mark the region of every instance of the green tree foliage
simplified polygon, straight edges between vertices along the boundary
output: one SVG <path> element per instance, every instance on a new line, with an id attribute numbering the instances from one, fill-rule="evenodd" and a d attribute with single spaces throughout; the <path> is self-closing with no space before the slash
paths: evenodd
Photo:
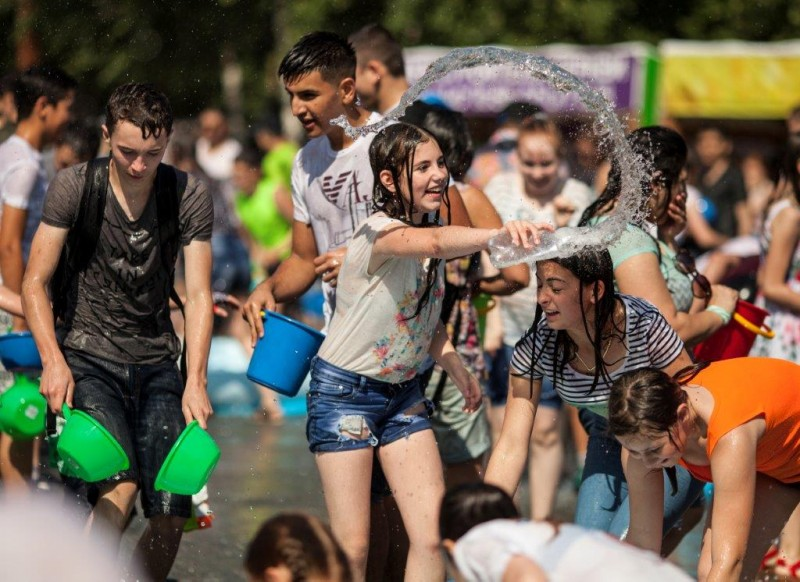
<path id="1" fill-rule="evenodd" d="M 14 67 L 15 39 L 30 29 L 38 39 L 44 61 L 58 63 L 77 77 L 100 104 L 113 86 L 129 80 L 150 80 L 167 90 L 179 114 L 191 114 L 207 104 L 220 104 L 222 97 L 220 74 L 222 63 L 233 58 L 243 69 L 244 110 L 256 116 L 266 100 L 281 93 L 274 71 L 285 50 L 304 33 L 322 28 L 346 35 L 370 21 L 382 22 L 406 45 L 466 46 L 483 44 L 533 46 L 558 42 L 597 44 L 639 40 L 655 43 L 665 38 L 696 39 L 729 39 L 766 41 L 792 38 L 800 26 L 800 2 L 793 0 L 541 0 L 345 0 L 129 0 L 0 0 L 0 26 L 5 30 L 0 65 L 5 71 Z M 16 16 L 22 1 L 33 2 L 35 16 L 22 23 Z"/>

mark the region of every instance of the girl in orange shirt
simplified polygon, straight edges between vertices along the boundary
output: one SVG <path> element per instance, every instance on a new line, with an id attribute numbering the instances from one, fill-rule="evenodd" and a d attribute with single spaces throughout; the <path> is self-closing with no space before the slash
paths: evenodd
<path id="1" fill-rule="evenodd" d="M 751 579 L 755 577 L 762 556 L 800 502 L 800 401 L 797 397 L 800 384 L 800 366 L 785 360 L 762 358 L 738 358 L 692 367 L 674 379 L 657 369 L 645 368 L 623 375 L 613 384 L 609 402 L 609 429 L 631 456 L 644 463 L 623 463 L 629 485 L 631 520 L 627 541 L 648 548 L 661 534 L 664 487 L 660 469 L 668 469 L 680 463 L 698 478 L 714 482 L 714 499 L 704 535 L 698 571 L 699 579 L 709 581 Z"/>

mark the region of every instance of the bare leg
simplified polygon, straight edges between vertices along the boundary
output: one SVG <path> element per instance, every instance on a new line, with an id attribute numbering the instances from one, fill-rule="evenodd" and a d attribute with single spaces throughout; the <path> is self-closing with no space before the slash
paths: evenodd
<path id="1" fill-rule="evenodd" d="M 585 462 L 586 453 L 588 445 L 588 436 L 579 419 L 577 407 L 565 404 L 570 427 L 570 431 L 573 441 L 575 447 L 576 461 L 579 471 L 579 478 Z"/>
<path id="2" fill-rule="evenodd" d="M 89 529 L 92 534 L 107 540 L 107 536 L 115 536 L 112 541 L 114 546 L 118 546 L 123 531 L 135 501 L 138 489 L 134 481 L 122 481 L 104 489 L 100 495 L 90 518 L 91 523 Z"/>
<path id="3" fill-rule="evenodd" d="M 185 518 L 163 515 L 150 517 L 148 525 L 142 535 L 133 554 L 132 561 L 136 564 L 141 564 L 145 572 L 151 580 L 159 582 L 166 579 L 171 569 L 178 551 L 182 535 Z"/>
<path id="4" fill-rule="evenodd" d="M 531 510 L 531 517 L 535 520 L 542 520 L 550 518 L 552 514 L 563 466 L 564 454 L 564 447 L 561 435 L 560 409 L 550 407 L 539 407 L 534 423 L 531 439 L 531 453 L 529 465 L 529 474 Z"/>
<path id="5" fill-rule="evenodd" d="M 439 548 L 438 523 L 439 506 L 444 493 L 443 471 L 437 446 L 431 430 L 424 430 L 380 448 L 378 453 L 388 481 L 393 491 L 409 537 L 409 551 L 405 580 L 417 582 L 441 582 L 445 575 L 444 561 Z"/>
<path id="6" fill-rule="evenodd" d="M 370 511 L 370 491 L 371 475 L 374 452 L 372 447 L 355 450 L 315 454 L 316 462 L 321 478 L 325 500 L 333 533 L 351 562 L 354 582 L 365 581 L 367 557 L 369 545 Z"/>

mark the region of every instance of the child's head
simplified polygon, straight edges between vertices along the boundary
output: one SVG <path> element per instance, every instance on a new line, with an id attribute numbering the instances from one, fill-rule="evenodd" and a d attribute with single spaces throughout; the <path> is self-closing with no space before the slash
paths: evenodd
<path id="1" fill-rule="evenodd" d="M 682 136 L 672 129 L 661 126 L 650 126 L 637 129 L 627 135 L 626 138 L 633 152 L 645 162 L 648 173 L 641 178 L 640 189 L 642 200 L 642 208 L 646 210 L 651 221 L 657 224 L 661 224 L 668 219 L 667 209 L 674 198 L 685 191 L 685 181 L 688 150 L 686 143 Z M 617 160 L 612 160 L 606 187 L 596 201 L 585 211 L 580 224 L 585 225 L 594 216 L 609 209 L 612 202 L 622 194 L 622 181 L 621 166 Z"/>
<path id="2" fill-rule="evenodd" d="M 372 23 L 367 25 L 350 35 L 349 40 L 355 50 L 357 58 L 356 87 L 364 106 L 371 110 L 377 110 L 379 106 L 379 96 L 382 78 L 388 76 L 396 78 L 405 78 L 405 71 L 402 46 L 388 30 L 379 24 Z"/>
<path id="3" fill-rule="evenodd" d="M 97 154 L 100 142 L 100 130 L 96 127 L 84 122 L 71 122 L 64 129 L 57 140 L 54 155 L 55 166 L 57 170 L 92 160 Z"/>
<path id="4" fill-rule="evenodd" d="M 232 176 L 232 182 L 237 191 L 246 196 L 250 196 L 255 193 L 257 187 L 263 176 L 262 167 L 262 160 L 263 156 L 259 150 L 251 147 L 252 148 L 244 148 L 235 158 Z"/>
<path id="5" fill-rule="evenodd" d="M 450 540 L 455 543 L 472 528 L 482 523 L 496 519 L 517 519 L 521 517 L 511 497 L 504 491 L 497 486 L 482 482 L 474 482 L 456 486 L 447 491 L 443 498 L 440 511 L 439 522 L 440 536 L 441 540 Z"/>
<path id="6" fill-rule="evenodd" d="M 129 83 L 116 88 L 112 93 L 106 106 L 106 121 L 103 127 L 103 138 L 110 144 L 110 154 L 118 174 L 125 185 L 136 183 L 144 183 L 153 178 L 158 166 L 165 154 L 173 124 L 173 117 L 171 107 L 166 96 L 151 84 Z"/>
<path id="7" fill-rule="evenodd" d="M 640 459 L 651 470 L 664 469 L 671 483 L 673 496 L 677 491 L 677 480 L 674 467 L 682 455 L 688 435 L 693 432 L 695 419 L 689 407 L 687 394 L 682 387 L 709 364 L 702 362 L 679 371 L 675 378 L 656 368 L 648 367 L 624 373 L 612 383 L 608 404 L 609 416 L 608 432 L 618 440 L 634 457 Z"/>
<path id="8" fill-rule="evenodd" d="M 606 319 L 611 316 L 614 305 L 614 292 L 613 265 L 609 252 L 603 249 L 598 251 L 585 251 L 566 257 L 547 260 L 538 262 L 536 271 L 537 283 L 537 321 L 540 309 L 544 311 L 551 329 L 560 330 L 582 330 L 588 325 L 598 319 Z"/>
<path id="9" fill-rule="evenodd" d="M 70 113 L 77 84 L 75 80 L 59 68 L 38 66 L 29 68 L 18 76 L 14 82 L 14 98 L 18 121 L 21 122 L 35 117 L 41 120 L 43 125 L 43 136 L 47 144 L 55 140 L 60 132 L 70 119 Z"/>
<path id="10" fill-rule="evenodd" d="M 108 136 L 113 136 L 120 124 L 127 122 L 140 130 L 142 139 L 147 139 L 151 137 L 158 138 L 162 136 L 168 137 L 172 133 L 173 117 L 171 107 L 167 97 L 152 84 L 140 83 L 127 83 L 116 88 L 112 93 L 106 106 L 106 119 L 104 129 Z"/>
<path id="11" fill-rule="evenodd" d="M 431 134 L 415 126 L 403 123 L 388 125 L 376 136 L 370 146 L 369 154 L 374 177 L 373 204 L 376 210 L 382 211 L 391 217 L 419 224 L 427 213 L 438 212 L 442 203 L 447 204 L 447 191 L 449 175 L 445 159 L 439 144 Z"/>
<path id="12" fill-rule="evenodd" d="M 275 516 L 264 523 L 250 542 L 245 555 L 245 568 L 251 580 L 277 582 L 350 582 L 352 578 L 350 567 L 345 554 L 334 538 L 329 528 L 317 518 L 299 513 L 284 513 Z"/>
<path id="13" fill-rule="evenodd" d="M 309 138 L 313 138 L 325 135 L 335 127 L 329 123 L 333 119 L 344 114 L 355 105 L 356 97 L 355 83 L 356 57 L 352 46 L 337 34 L 319 31 L 305 35 L 294 45 L 284 57 L 279 66 L 278 74 L 289 96 L 292 114 L 300 120 Z"/>
<path id="14" fill-rule="evenodd" d="M 536 271 L 537 285 L 537 300 L 533 323 L 521 341 L 537 332 L 542 316 L 546 317 L 550 333 L 555 335 L 553 354 L 553 376 L 561 374 L 566 363 L 572 359 L 577 351 L 577 344 L 573 336 L 587 336 L 593 339 L 595 377 L 591 391 L 602 381 L 609 381 L 603 358 L 603 351 L 608 345 L 611 335 L 623 336 L 624 329 L 617 329 L 614 319 L 616 300 L 614 285 L 613 264 L 609 253 L 606 249 L 596 250 L 585 250 L 575 255 L 538 262 Z M 531 373 L 542 353 L 535 350 L 531 362 Z M 532 381 L 533 375 L 526 373 Z"/>
<path id="15" fill-rule="evenodd" d="M 519 170 L 523 178 L 526 190 L 534 195 L 551 195 L 556 192 L 559 181 L 559 169 L 565 153 L 562 135 L 554 121 L 544 113 L 540 113 L 526 119 L 520 126 L 517 140 L 516 153 Z"/>
<path id="16" fill-rule="evenodd" d="M 724 132 L 721 128 L 714 126 L 705 126 L 698 131 L 695 137 L 695 150 L 701 164 L 705 166 L 709 166 L 720 160 L 730 158 L 733 152 L 733 141 L 728 134 Z"/>

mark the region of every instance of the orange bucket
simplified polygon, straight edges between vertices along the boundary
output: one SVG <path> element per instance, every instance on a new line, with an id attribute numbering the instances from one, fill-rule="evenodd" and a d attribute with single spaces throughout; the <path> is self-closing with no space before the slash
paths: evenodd
<path id="1" fill-rule="evenodd" d="M 695 347 L 694 351 L 695 359 L 702 361 L 714 361 L 747 356 L 758 334 L 772 340 L 775 334 L 764 322 L 769 312 L 746 301 L 739 300 L 731 321 Z"/>

